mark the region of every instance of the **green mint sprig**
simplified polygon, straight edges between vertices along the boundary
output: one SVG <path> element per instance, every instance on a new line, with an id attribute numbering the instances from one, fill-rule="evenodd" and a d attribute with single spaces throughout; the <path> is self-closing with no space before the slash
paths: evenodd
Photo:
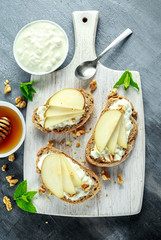
<path id="1" fill-rule="evenodd" d="M 28 100 L 32 101 L 33 100 L 33 96 L 32 93 L 36 93 L 35 89 L 32 87 L 32 86 L 34 82 L 35 81 L 31 81 L 31 82 L 22 83 L 21 81 L 20 85 L 20 89 L 22 93 Z"/>
<path id="2" fill-rule="evenodd" d="M 114 88 L 117 87 L 118 87 L 123 84 L 124 84 L 124 89 L 127 90 L 131 84 L 132 87 L 135 87 L 139 92 L 139 87 L 137 83 L 133 80 L 132 74 L 127 68 L 127 71 L 125 71 L 117 82 L 115 83 Z"/>
<path id="3" fill-rule="evenodd" d="M 35 195 L 38 192 L 36 191 L 31 191 L 27 192 L 27 180 L 25 180 L 19 184 L 15 191 L 14 195 L 14 199 L 16 202 L 18 207 L 25 211 L 33 213 L 36 213 L 37 211 L 35 207 L 31 201 L 31 200 Z"/>

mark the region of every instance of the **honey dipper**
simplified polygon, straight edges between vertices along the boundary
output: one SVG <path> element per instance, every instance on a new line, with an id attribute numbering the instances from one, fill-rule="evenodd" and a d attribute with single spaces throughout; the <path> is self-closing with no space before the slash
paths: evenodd
<path id="1" fill-rule="evenodd" d="M 10 120 L 6 117 L 0 117 L 0 143 L 4 140 L 5 140 L 8 135 L 10 134 L 11 130 L 11 124 Z"/>

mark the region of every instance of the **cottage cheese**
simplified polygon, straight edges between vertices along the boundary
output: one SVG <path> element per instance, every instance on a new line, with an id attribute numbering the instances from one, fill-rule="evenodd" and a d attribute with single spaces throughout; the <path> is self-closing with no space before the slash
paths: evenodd
<path id="1" fill-rule="evenodd" d="M 39 74 L 50 72 L 54 70 L 61 65 L 65 58 L 67 54 L 68 48 L 68 40 L 66 36 L 64 31 L 56 24 L 52 22 L 43 20 L 35 22 L 29 24 L 22 29 L 18 34 L 15 40 L 14 47 L 14 53 L 15 57 L 19 64 L 23 68 L 24 68 L 29 72 Z"/>

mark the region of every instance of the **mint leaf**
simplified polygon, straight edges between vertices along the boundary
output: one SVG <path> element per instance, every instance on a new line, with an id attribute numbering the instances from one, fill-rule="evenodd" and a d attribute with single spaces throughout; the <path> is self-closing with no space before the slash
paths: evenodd
<path id="1" fill-rule="evenodd" d="M 26 196 L 22 195 L 21 197 L 17 199 L 17 200 L 21 199 L 26 202 L 29 202 Z"/>
<path id="2" fill-rule="evenodd" d="M 130 80 L 130 85 L 134 87 L 139 91 L 139 87 L 137 83 L 133 80 L 131 72 L 129 72 Z"/>
<path id="3" fill-rule="evenodd" d="M 30 191 L 25 193 L 22 195 L 28 199 L 26 200 L 31 200 L 35 195 L 37 192 L 38 191 Z"/>
<path id="4" fill-rule="evenodd" d="M 115 84 L 113 88 L 114 88 L 123 84 L 124 84 L 124 80 L 126 76 L 127 72 L 128 71 L 125 71 L 120 78 Z"/>
<path id="5" fill-rule="evenodd" d="M 31 82 L 22 83 L 21 81 L 20 85 L 20 89 L 22 93 L 25 97 L 26 98 L 31 101 L 33 100 L 33 98 L 32 93 L 36 93 L 36 92 L 32 87 L 32 86 L 34 82 L 35 81 L 31 81 Z"/>
<path id="6" fill-rule="evenodd" d="M 34 213 L 38 212 L 37 211 L 35 207 L 32 203 L 33 202 L 29 201 L 27 202 L 21 199 L 19 199 L 15 202 L 17 202 L 17 206 L 23 210 L 29 212 Z"/>
<path id="7" fill-rule="evenodd" d="M 15 191 L 14 196 L 14 200 L 15 200 L 21 196 L 23 194 L 27 192 L 27 180 L 25 180 L 19 184 Z"/>
<path id="8" fill-rule="evenodd" d="M 124 80 L 124 88 L 126 91 L 129 87 L 130 85 L 130 78 L 127 72 L 125 79 Z"/>

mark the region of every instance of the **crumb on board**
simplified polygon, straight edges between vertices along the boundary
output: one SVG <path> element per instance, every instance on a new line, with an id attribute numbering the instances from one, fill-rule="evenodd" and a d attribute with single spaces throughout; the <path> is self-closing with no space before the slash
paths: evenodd
<path id="1" fill-rule="evenodd" d="M 74 154 L 78 153 L 76 152 L 78 151 L 74 151 Z"/>
<path id="2" fill-rule="evenodd" d="M 12 207 L 10 199 L 6 196 L 4 196 L 3 199 L 4 204 L 6 205 L 6 209 L 9 211 L 13 210 L 12 209 Z"/>
<path id="3" fill-rule="evenodd" d="M 72 143 L 69 141 L 67 141 L 66 144 L 66 146 L 72 146 Z"/>
<path id="4" fill-rule="evenodd" d="M 49 200 L 49 197 L 47 195 L 46 200 Z"/>
<path id="5" fill-rule="evenodd" d="M 10 187 L 14 186 L 18 181 L 18 179 L 15 179 L 14 176 L 6 176 L 7 183 L 8 181 L 10 183 Z"/>
<path id="6" fill-rule="evenodd" d="M 106 197 L 108 197 L 108 194 L 106 194 Z"/>
<path id="7" fill-rule="evenodd" d="M 79 146 L 80 148 L 80 143 L 78 141 L 76 144 L 77 149 Z"/>
<path id="8" fill-rule="evenodd" d="M 101 172 L 101 176 L 102 180 L 106 181 L 111 179 L 110 175 L 109 174 L 106 170 L 102 170 Z"/>
<path id="9" fill-rule="evenodd" d="M 116 181 L 114 181 L 114 184 L 116 184 Z"/>
<path id="10" fill-rule="evenodd" d="M 86 163 L 86 161 L 84 160 L 80 161 L 83 163 Z"/>
<path id="11" fill-rule="evenodd" d="M 15 160 L 15 156 L 13 152 L 10 156 L 9 154 L 8 160 L 12 162 Z"/>
<path id="12" fill-rule="evenodd" d="M 123 178 L 122 177 L 121 172 L 119 172 L 117 176 L 117 179 L 118 183 L 123 184 L 124 182 Z"/>
<path id="13" fill-rule="evenodd" d="M 48 221 L 45 221 L 45 224 L 48 224 Z"/>
<path id="14" fill-rule="evenodd" d="M 6 171 L 7 165 L 8 164 L 4 164 L 1 169 L 3 170 L 1 171 Z"/>
<path id="15" fill-rule="evenodd" d="M 90 89 L 92 93 L 97 87 L 97 81 L 96 80 L 92 80 L 90 83 Z"/>

